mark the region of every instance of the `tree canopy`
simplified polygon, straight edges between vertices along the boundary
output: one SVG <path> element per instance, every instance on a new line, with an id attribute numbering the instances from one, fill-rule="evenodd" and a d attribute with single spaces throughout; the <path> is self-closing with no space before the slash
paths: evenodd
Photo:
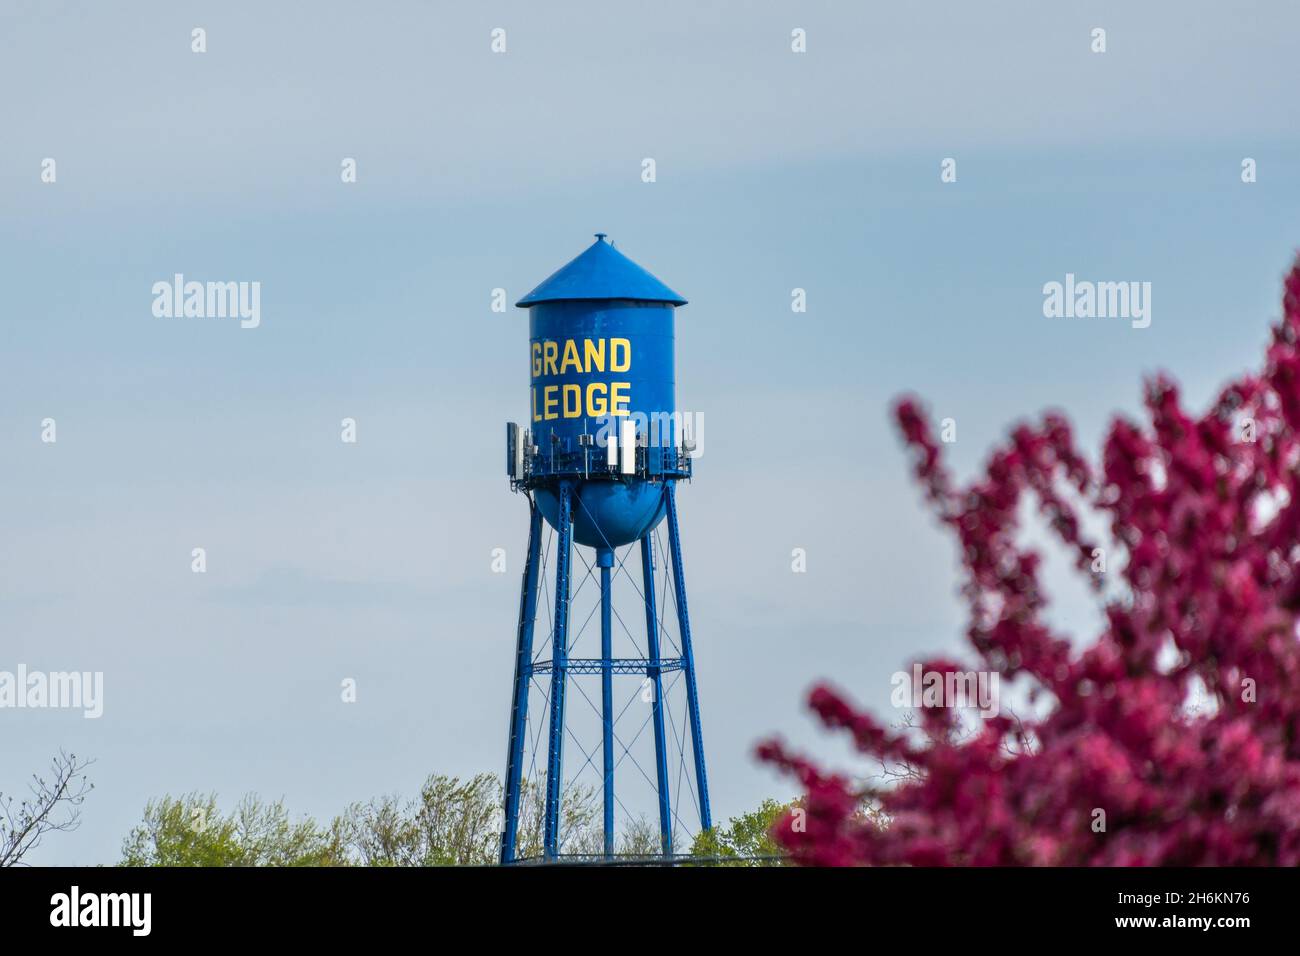
<path id="1" fill-rule="evenodd" d="M 1203 415 L 1188 413 L 1172 380 L 1158 375 L 1146 384 L 1146 422 L 1115 419 L 1095 463 L 1076 450 L 1069 423 L 1058 413 L 1015 428 L 974 482 L 957 483 L 918 401 L 904 398 L 894 411 L 925 499 L 959 546 L 968 611 L 967 646 L 979 669 L 1028 686 L 1041 709 L 1021 722 L 1004 712 L 983 721 L 974 734 L 955 734 L 957 714 L 950 706 L 923 707 L 919 733 L 885 726 L 827 685 L 812 690 L 809 705 L 827 727 L 848 735 L 862 755 L 914 770 L 892 786 L 862 786 L 770 740 L 759 754 L 795 775 L 805 788 L 806 828 L 779 825 L 773 832 L 798 861 L 820 864 L 1300 865 L 1300 485 L 1300 263 L 1284 281 L 1282 312 L 1260 370 L 1230 381 Z M 1024 503 L 1032 502 L 1098 594 L 1106 622 L 1099 634 L 1073 644 L 1046 622 L 1039 553 L 1021 543 Z M 1093 541 L 1080 517 L 1087 511 L 1110 533 Z M 931 658 L 922 667 L 943 675 L 960 669 L 956 662 Z M 864 800 L 880 806 L 888 827 L 861 815 Z"/>

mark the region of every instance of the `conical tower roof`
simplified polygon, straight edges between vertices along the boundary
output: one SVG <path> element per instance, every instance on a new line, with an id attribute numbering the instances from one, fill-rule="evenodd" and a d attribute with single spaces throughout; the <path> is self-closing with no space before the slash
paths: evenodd
<path id="1" fill-rule="evenodd" d="M 583 252 L 548 278 L 517 303 L 517 307 L 526 308 L 546 301 L 623 299 L 668 303 L 678 307 L 687 301 L 646 270 L 625 256 L 606 240 L 606 233 L 597 233 L 595 242 Z"/>

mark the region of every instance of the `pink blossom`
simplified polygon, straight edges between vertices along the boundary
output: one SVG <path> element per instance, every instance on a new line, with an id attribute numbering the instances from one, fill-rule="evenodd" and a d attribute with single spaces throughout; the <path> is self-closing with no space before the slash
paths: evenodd
<path id="1" fill-rule="evenodd" d="M 1200 418 L 1183 408 L 1176 384 L 1161 375 L 1146 384 L 1146 424 L 1119 419 L 1112 424 L 1095 467 L 1076 451 L 1068 422 L 1056 413 L 1017 427 L 990 456 L 984 474 L 963 487 L 949 473 L 927 417 L 915 399 L 900 400 L 894 413 L 925 500 L 957 541 L 969 618 L 966 637 L 977 668 L 1026 680 L 1049 706 L 1035 719 L 988 719 L 972 736 L 953 735 L 950 712 L 923 707 L 920 733 L 888 727 L 827 686 L 815 688 L 808 703 L 825 727 L 847 734 L 861 754 L 916 771 L 893 786 L 862 786 L 768 741 L 758 754 L 796 778 L 805 791 L 803 825 L 781 820 L 772 833 L 797 861 L 817 865 L 1300 865 L 1300 654 L 1296 616 L 1300 609 L 1300 262 L 1299 258 L 1284 283 L 1282 311 L 1261 371 L 1229 384 Z M 1119 578 L 1100 633 L 1073 644 L 1045 622 L 1039 555 L 1017 543 L 1026 495 L 1073 558 L 1079 574 L 1100 591 L 1104 576 L 1093 572 L 1094 548 L 1107 548 L 1107 578 Z M 1104 518 L 1110 542 L 1088 540 L 1073 502 Z M 942 672 L 966 667 L 936 659 L 925 666 Z M 1188 707 L 1194 688 L 1200 688 L 1201 707 Z M 861 812 L 868 801 L 880 817 Z"/>

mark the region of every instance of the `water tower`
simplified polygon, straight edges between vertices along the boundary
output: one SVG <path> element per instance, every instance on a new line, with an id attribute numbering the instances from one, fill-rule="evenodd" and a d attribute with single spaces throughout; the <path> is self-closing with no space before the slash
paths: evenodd
<path id="1" fill-rule="evenodd" d="M 667 857 L 685 851 L 691 834 L 712 825 L 674 486 L 692 474 L 693 431 L 675 406 L 674 311 L 687 301 L 624 255 L 599 232 L 594 243 L 516 304 L 529 310 L 530 401 L 528 422 L 507 425 L 507 466 L 512 489 L 529 500 L 530 527 L 517 630 L 517 650 L 506 774 L 501 862 L 611 857 L 620 852 L 616 818 L 636 819 L 637 806 L 645 806 L 644 827 L 657 815 L 658 853 Z M 600 845 L 575 846 L 566 831 L 566 797 L 590 775 L 596 778 L 588 792 L 603 811 Z M 545 781 L 539 853 L 523 848 L 520 827 L 529 794 L 539 794 Z M 585 717 L 592 738 L 590 749 L 578 730 Z M 639 575 L 626 566 L 633 551 L 639 552 Z M 588 615 L 574 605 L 583 596 L 593 605 Z"/>

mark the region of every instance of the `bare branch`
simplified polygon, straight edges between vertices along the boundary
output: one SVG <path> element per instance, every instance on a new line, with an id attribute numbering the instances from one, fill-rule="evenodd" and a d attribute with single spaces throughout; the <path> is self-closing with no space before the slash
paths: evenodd
<path id="1" fill-rule="evenodd" d="M 37 848 L 45 835 L 51 832 L 70 832 L 79 826 L 81 804 L 93 787 L 84 771 L 94 761 L 61 751 L 52 761 L 48 779 L 34 773 L 29 786 L 30 796 L 15 804 L 16 797 L 0 793 L 0 867 L 25 865 L 23 858 Z"/>

